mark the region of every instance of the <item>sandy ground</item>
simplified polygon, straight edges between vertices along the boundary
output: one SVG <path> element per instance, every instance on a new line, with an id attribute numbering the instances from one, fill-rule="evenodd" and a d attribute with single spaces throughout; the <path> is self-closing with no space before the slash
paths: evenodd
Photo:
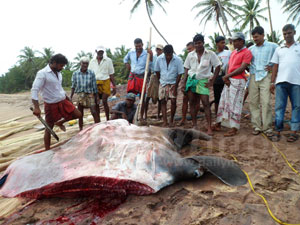
<path id="1" fill-rule="evenodd" d="M 262 199 L 251 191 L 249 184 L 239 187 L 231 187 L 227 186 L 211 175 L 207 174 L 198 180 L 179 182 L 163 189 L 157 193 L 149 196 L 129 196 L 126 201 L 116 210 L 110 213 L 100 220 L 102 224 L 149 224 L 154 225 L 163 224 L 194 225 L 192 224 L 211 225 L 217 224 L 222 225 L 272 225 L 277 224 L 270 216 Z M 231 154 L 237 158 L 241 167 L 248 173 L 256 191 L 264 196 L 268 202 L 271 210 L 276 217 L 284 222 L 296 224 L 300 222 L 300 177 L 288 165 L 273 145 L 261 135 L 255 136 L 251 135 L 250 118 L 243 118 L 240 131 L 236 137 L 224 138 L 223 135 L 226 129 L 216 133 L 211 141 L 194 141 L 180 152 L 183 156 L 196 155 L 210 155 L 221 156 L 228 159 L 232 159 Z M 31 102 L 29 92 L 11 95 L 0 95 L 0 171 L 3 171 L 16 158 L 33 152 L 43 147 L 43 131 L 39 131 L 39 121 L 33 117 L 29 108 Z M 54 219 L 68 213 L 68 208 L 76 204 L 89 201 L 89 199 L 80 198 L 76 199 L 48 199 L 40 200 L 28 205 L 28 200 L 22 199 L 8 199 L 0 197 L 0 223 L 7 224 L 35 224 L 42 221 Z M 274 145 L 283 152 L 290 163 L 296 170 L 300 171 L 300 141 L 293 143 L 287 143 L 286 138 L 282 136 L 282 140 Z M 78 125 L 66 127 L 68 132 L 64 133 L 56 129 L 62 143 L 78 132 Z M 154 119 L 156 115 L 156 105 L 151 104 L 149 112 L 149 123 L 156 124 L 161 124 Z M 177 117 L 181 114 L 181 104 L 182 94 L 178 99 Z M 202 116 L 199 120 L 201 130 L 205 130 L 205 122 Z M 61 220 L 48 223 L 51 224 L 71 224 Z M 118 88 L 122 97 L 125 93 L 124 88 Z M 87 117 L 85 124 L 92 123 L 91 117 Z M 243 111 L 248 112 L 248 104 L 246 103 Z M 187 122 L 186 128 L 191 128 L 191 122 Z M 286 118 L 290 118 L 290 108 Z M 288 124 L 284 133 L 288 132 Z M 90 224 L 86 220 L 83 224 Z M 115 103 L 110 101 L 110 106 Z"/>

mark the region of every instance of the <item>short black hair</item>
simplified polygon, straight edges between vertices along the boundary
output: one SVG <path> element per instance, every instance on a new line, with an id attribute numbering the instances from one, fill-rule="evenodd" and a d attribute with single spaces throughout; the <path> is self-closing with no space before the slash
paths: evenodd
<path id="1" fill-rule="evenodd" d="M 193 39 L 193 41 L 194 43 L 198 41 L 202 41 L 204 44 L 204 36 L 201 34 L 196 34 Z"/>
<path id="2" fill-rule="evenodd" d="M 257 26 L 252 30 L 251 34 L 253 35 L 257 34 L 261 35 L 264 34 L 264 28 L 260 26 Z"/>
<path id="3" fill-rule="evenodd" d="M 174 53 L 173 46 L 169 44 L 165 46 L 163 50 L 165 54 L 173 54 Z"/>
<path id="4" fill-rule="evenodd" d="M 250 41 L 250 42 L 247 43 L 246 46 L 248 48 L 252 46 L 253 44 L 254 46 L 254 43 Z"/>
<path id="5" fill-rule="evenodd" d="M 295 26 L 292 24 L 286 24 L 282 29 L 282 31 L 292 30 L 295 31 Z"/>
<path id="6" fill-rule="evenodd" d="M 66 64 L 64 65 L 68 64 L 68 60 L 67 59 L 64 55 L 60 54 L 55 54 L 57 55 L 53 55 L 50 60 L 50 64 L 53 64 L 54 62 L 58 64 Z"/>
<path id="7" fill-rule="evenodd" d="M 225 41 L 225 37 L 221 36 L 217 36 L 215 40 L 215 43 L 219 43 L 221 41 Z"/>
<path id="8" fill-rule="evenodd" d="M 134 44 L 143 44 L 142 39 L 141 38 L 137 38 L 134 40 Z"/>
<path id="9" fill-rule="evenodd" d="M 187 46 L 191 45 L 194 46 L 194 42 L 190 41 L 192 42 L 189 42 L 185 45 Z"/>

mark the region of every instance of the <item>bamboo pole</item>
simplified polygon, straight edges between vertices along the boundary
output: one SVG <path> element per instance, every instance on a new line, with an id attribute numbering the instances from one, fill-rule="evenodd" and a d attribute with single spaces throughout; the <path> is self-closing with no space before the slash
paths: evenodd
<path id="1" fill-rule="evenodd" d="M 144 100 L 145 91 L 146 87 L 146 83 L 148 74 L 150 58 L 150 54 L 148 52 L 147 57 L 146 66 L 145 68 L 143 84 L 141 96 L 140 101 L 138 105 L 137 110 L 136 110 L 134 118 L 133 123 L 137 125 L 139 120 L 139 113 L 141 109 L 142 104 Z M 152 29 L 150 26 L 149 42 L 148 49 L 151 48 L 152 31 Z"/>

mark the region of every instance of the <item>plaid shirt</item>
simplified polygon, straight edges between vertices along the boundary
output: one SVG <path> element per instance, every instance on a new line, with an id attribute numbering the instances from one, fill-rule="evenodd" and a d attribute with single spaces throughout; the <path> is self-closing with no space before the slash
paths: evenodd
<path id="1" fill-rule="evenodd" d="M 270 42 L 269 42 L 265 40 L 262 46 L 258 46 L 254 45 L 249 48 L 253 56 L 250 68 L 250 74 L 255 74 L 255 80 L 258 81 L 262 80 L 263 78 L 267 76 L 268 72 L 269 71 L 265 71 L 265 66 L 269 65 L 273 65 L 270 62 L 275 51 L 278 46 L 277 44 Z"/>
<path id="2" fill-rule="evenodd" d="M 97 87 L 95 75 L 93 71 L 91 70 L 87 70 L 87 72 L 85 74 L 80 71 L 80 69 L 76 71 L 75 71 L 72 76 L 72 88 L 74 88 L 76 93 L 84 92 L 85 93 L 96 93 L 98 92 Z"/>

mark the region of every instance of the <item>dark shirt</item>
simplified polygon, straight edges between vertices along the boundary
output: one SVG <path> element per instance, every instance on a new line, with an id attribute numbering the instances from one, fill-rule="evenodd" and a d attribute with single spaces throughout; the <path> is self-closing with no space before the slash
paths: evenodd
<path id="1" fill-rule="evenodd" d="M 116 104 L 116 105 L 112 107 L 112 110 L 120 111 L 125 113 L 127 117 L 129 122 L 132 123 L 134 118 L 135 113 L 137 108 L 136 104 L 134 104 L 130 112 L 127 112 L 127 110 L 126 101 L 123 101 Z"/>

